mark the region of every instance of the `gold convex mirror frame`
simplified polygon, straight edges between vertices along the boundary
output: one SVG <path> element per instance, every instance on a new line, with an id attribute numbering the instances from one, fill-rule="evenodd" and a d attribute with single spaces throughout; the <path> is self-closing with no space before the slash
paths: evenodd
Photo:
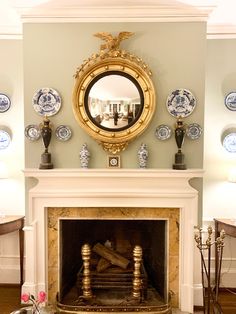
<path id="1" fill-rule="evenodd" d="M 108 33 L 98 33 L 94 35 L 105 41 L 101 46 L 100 52 L 92 55 L 91 57 L 84 61 L 75 74 L 75 84 L 73 92 L 73 111 L 77 121 L 83 129 L 109 152 L 115 154 L 125 149 L 127 145 L 146 129 L 154 113 L 155 107 L 155 93 L 150 71 L 145 63 L 138 57 L 126 51 L 119 48 L 120 42 L 134 34 L 129 32 L 121 32 L 116 38 Z"/>

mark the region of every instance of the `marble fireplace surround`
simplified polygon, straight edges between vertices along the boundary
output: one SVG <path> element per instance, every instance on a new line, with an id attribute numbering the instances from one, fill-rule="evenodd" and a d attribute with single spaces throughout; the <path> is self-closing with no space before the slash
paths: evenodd
<path id="1" fill-rule="evenodd" d="M 29 206 L 26 225 L 24 229 L 25 233 L 25 279 L 21 292 L 36 294 L 42 290 L 48 291 L 48 279 L 47 214 L 47 209 L 55 207 L 98 207 L 153 208 L 179 208 L 180 212 L 179 257 L 179 308 L 183 311 L 193 313 L 193 296 L 194 292 L 193 281 L 194 247 L 193 235 L 194 227 L 197 223 L 198 205 L 198 191 L 189 184 L 190 179 L 203 176 L 203 170 L 199 169 L 180 170 L 164 169 L 57 169 L 48 170 L 24 169 L 25 177 L 37 179 L 36 185 L 29 190 Z"/>

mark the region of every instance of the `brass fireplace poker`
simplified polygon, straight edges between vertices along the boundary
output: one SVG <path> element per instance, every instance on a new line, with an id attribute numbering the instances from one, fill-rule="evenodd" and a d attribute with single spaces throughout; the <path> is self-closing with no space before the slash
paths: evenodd
<path id="1" fill-rule="evenodd" d="M 225 232 L 226 231 L 222 230 L 219 237 L 212 241 L 212 235 L 213 231 L 211 225 L 207 229 L 207 238 L 205 242 L 203 242 L 203 238 L 202 236 L 203 232 L 203 228 L 198 228 L 198 233 L 195 234 L 195 240 L 197 244 L 197 248 L 199 249 L 201 256 L 201 268 L 203 291 L 203 298 L 204 314 L 208 314 L 212 313 L 215 314 L 219 314 L 223 313 L 220 305 L 218 302 L 218 294 L 220 281 L 220 277 L 222 261 L 223 250 L 224 244 Z M 215 249 L 217 253 L 216 257 L 217 259 L 215 262 L 217 266 L 215 268 L 215 281 L 214 286 L 211 279 L 211 254 L 213 245 L 215 245 Z M 208 253 L 206 258 L 203 253 L 204 251 Z M 207 286 L 204 286 L 206 282 Z"/>

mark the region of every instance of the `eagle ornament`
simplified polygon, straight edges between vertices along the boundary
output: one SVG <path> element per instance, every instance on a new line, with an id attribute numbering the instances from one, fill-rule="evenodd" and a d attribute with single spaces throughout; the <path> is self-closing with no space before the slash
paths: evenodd
<path id="1" fill-rule="evenodd" d="M 119 47 L 122 40 L 127 39 L 135 33 L 131 32 L 123 31 L 118 34 L 118 36 L 114 36 L 111 34 L 107 32 L 99 32 L 93 35 L 105 41 L 106 43 L 101 45 L 100 48 L 101 51 L 103 51 L 107 49 L 108 51 L 112 51 L 119 50 Z"/>

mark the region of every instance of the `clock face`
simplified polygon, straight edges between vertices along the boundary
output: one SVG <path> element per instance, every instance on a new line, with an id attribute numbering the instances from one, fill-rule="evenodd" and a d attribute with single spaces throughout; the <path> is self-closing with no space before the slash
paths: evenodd
<path id="1" fill-rule="evenodd" d="M 116 158 L 111 158 L 110 161 L 111 166 L 116 166 L 118 162 Z"/>
<path id="2" fill-rule="evenodd" d="M 236 153 L 236 133 L 230 133 L 224 137 L 223 142 L 223 146 L 225 149 L 227 151 L 231 153 Z"/>
<path id="3" fill-rule="evenodd" d="M 108 166 L 111 168 L 119 168 L 120 166 L 120 157 L 118 156 L 108 156 Z"/>

